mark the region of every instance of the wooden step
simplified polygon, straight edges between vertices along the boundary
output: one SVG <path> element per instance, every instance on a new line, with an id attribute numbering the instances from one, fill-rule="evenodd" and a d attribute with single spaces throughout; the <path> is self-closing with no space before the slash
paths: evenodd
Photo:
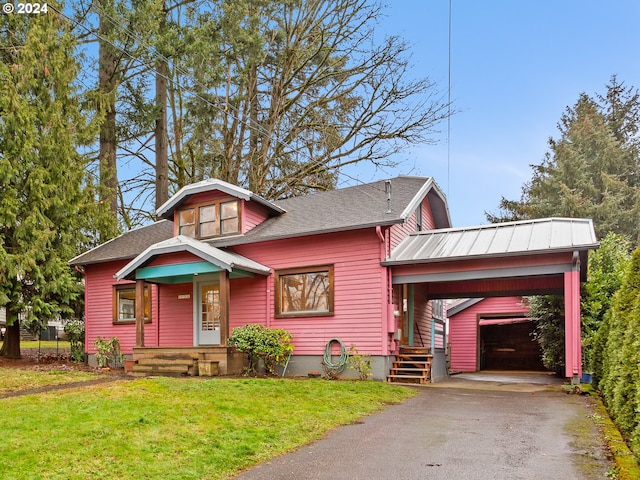
<path id="1" fill-rule="evenodd" d="M 140 358 L 137 362 L 138 365 L 167 365 L 171 364 L 178 365 L 183 365 L 192 366 L 196 361 L 192 359 L 188 358 L 187 359 L 178 357 L 174 358 L 161 356 L 161 357 L 152 358 L 154 357 Z"/>
<path id="2" fill-rule="evenodd" d="M 184 364 L 168 364 L 138 364 L 133 366 L 132 372 L 137 373 L 144 373 L 150 375 L 162 375 L 173 376 L 190 375 L 190 371 L 192 371 L 193 366 Z"/>
<path id="3" fill-rule="evenodd" d="M 402 347 L 396 356 L 393 365 L 387 378 L 387 383 L 420 384 L 425 384 L 430 382 L 431 370 L 431 365 L 433 358 L 429 348 L 423 347 Z"/>
<path id="4" fill-rule="evenodd" d="M 433 359 L 433 355 L 429 354 L 397 354 L 395 359 L 405 359 L 418 360 L 429 361 Z"/>
<path id="5" fill-rule="evenodd" d="M 394 364 L 416 364 L 427 365 L 431 365 L 432 361 L 432 359 L 396 359 L 395 361 L 394 359 Z"/>
<path id="6" fill-rule="evenodd" d="M 423 375 L 428 376 L 430 373 L 430 368 L 419 368 L 405 367 L 401 367 L 397 368 L 395 367 L 391 369 L 390 374 L 397 374 L 408 373 L 410 374 L 419 373 Z"/>
<path id="7" fill-rule="evenodd" d="M 417 354 L 430 355 L 432 350 L 428 347 L 416 347 L 402 346 L 404 347 L 400 347 L 399 353 L 402 354 Z"/>
<path id="8" fill-rule="evenodd" d="M 429 378 L 425 376 L 421 375 L 404 375 L 395 374 L 387 376 L 387 383 L 397 383 L 420 384 L 425 384 L 429 383 Z"/>

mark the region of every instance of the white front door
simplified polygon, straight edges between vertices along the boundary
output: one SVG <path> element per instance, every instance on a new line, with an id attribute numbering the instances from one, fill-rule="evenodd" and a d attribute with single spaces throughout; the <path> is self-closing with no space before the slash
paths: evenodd
<path id="1" fill-rule="evenodd" d="M 221 340 L 220 335 L 220 301 L 219 284 L 199 284 L 199 307 L 197 323 L 197 332 L 198 336 L 197 341 L 197 345 L 219 345 Z"/>

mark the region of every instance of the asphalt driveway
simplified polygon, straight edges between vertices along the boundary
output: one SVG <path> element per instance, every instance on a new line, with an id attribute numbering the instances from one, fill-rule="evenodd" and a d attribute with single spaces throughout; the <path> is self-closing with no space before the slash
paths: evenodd
<path id="1" fill-rule="evenodd" d="M 255 467 L 236 477 L 243 480 L 386 479 L 603 479 L 610 468 L 600 436 L 589 417 L 591 404 L 589 397 L 566 394 L 554 378 L 547 375 L 497 374 L 454 375 L 449 381 L 426 387 L 416 387 L 418 395 L 401 404 L 388 407 L 382 412 L 368 417 L 359 423 L 338 428 L 319 441 Z"/>

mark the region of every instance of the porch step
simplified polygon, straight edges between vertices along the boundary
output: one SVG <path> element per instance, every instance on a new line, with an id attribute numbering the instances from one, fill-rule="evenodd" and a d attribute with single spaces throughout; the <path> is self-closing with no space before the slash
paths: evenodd
<path id="1" fill-rule="evenodd" d="M 141 358 L 133 366 L 129 373 L 133 376 L 147 376 L 151 375 L 166 376 L 193 376 L 198 375 L 198 362 L 191 359 L 179 358 L 172 359 L 166 358 Z"/>
<path id="2" fill-rule="evenodd" d="M 237 374 L 243 371 L 246 355 L 235 351 L 223 346 L 206 346 L 202 347 L 133 347 L 133 364 L 127 373 L 132 376 L 172 376 L 176 377 L 187 376 L 211 376 Z"/>
<path id="3" fill-rule="evenodd" d="M 428 348 L 420 347 L 402 347 L 397 355 L 387 379 L 387 383 L 425 384 L 430 382 L 431 367 L 433 356 Z"/>

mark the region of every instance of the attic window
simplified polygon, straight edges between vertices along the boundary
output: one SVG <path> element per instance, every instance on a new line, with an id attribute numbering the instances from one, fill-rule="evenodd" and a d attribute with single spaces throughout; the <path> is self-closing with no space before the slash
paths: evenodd
<path id="1" fill-rule="evenodd" d="M 208 238 L 216 236 L 238 233 L 240 230 L 240 221 L 238 201 L 233 199 L 232 201 L 221 201 L 193 206 L 179 211 L 177 215 L 178 225 L 178 233 L 184 235 L 194 238 Z"/>

